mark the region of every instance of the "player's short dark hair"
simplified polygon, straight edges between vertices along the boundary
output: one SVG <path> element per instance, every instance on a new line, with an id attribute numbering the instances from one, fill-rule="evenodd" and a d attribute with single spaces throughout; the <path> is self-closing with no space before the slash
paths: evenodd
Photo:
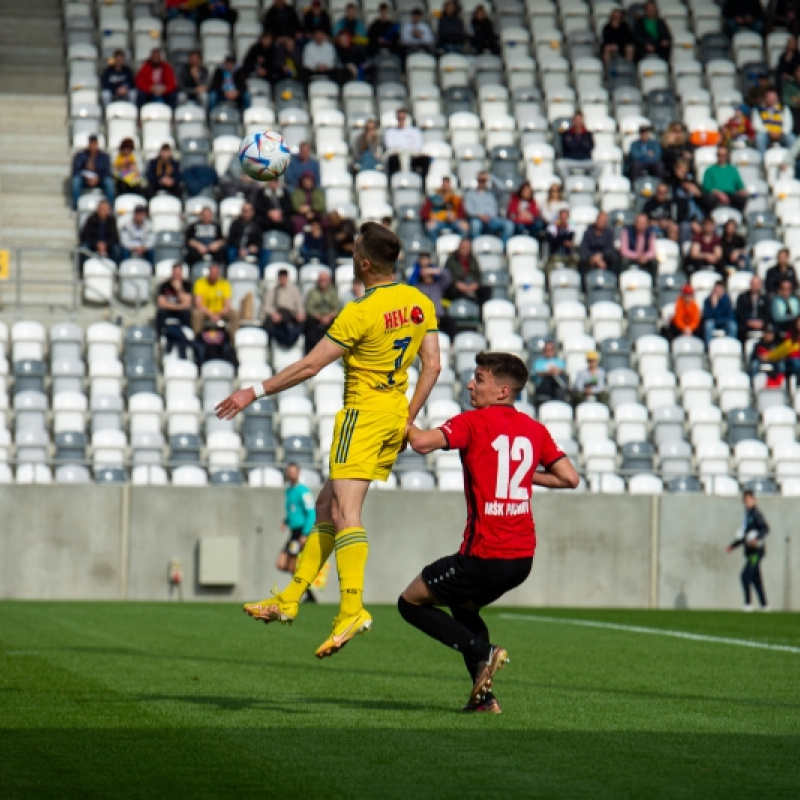
<path id="1" fill-rule="evenodd" d="M 400 253 L 401 247 L 400 241 L 393 231 L 378 223 L 370 221 L 363 223 L 360 229 L 360 238 L 358 244 L 362 257 L 370 262 L 378 274 L 390 274 L 394 272 L 395 266 Z"/>
<path id="2" fill-rule="evenodd" d="M 490 372 L 494 378 L 502 382 L 507 381 L 516 392 L 521 391 L 529 380 L 529 372 L 525 364 L 518 356 L 503 352 L 479 352 L 476 356 L 476 365 Z"/>
<path id="3" fill-rule="evenodd" d="M 751 498 L 755 498 L 755 493 L 754 491 L 750 489 L 745 489 L 742 494 L 743 498 L 749 497 Z"/>

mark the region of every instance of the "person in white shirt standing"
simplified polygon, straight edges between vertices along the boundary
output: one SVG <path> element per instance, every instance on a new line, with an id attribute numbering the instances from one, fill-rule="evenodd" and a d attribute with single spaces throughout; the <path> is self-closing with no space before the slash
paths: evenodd
<path id="1" fill-rule="evenodd" d="M 399 108 L 396 113 L 398 124 L 396 128 L 387 128 L 384 134 L 384 142 L 387 155 L 386 169 L 389 177 L 402 169 L 401 156 L 406 155 L 409 159 L 409 165 L 411 170 L 420 174 L 424 181 L 430 165 L 430 157 L 422 154 L 423 138 L 421 131 L 416 127 L 408 124 L 408 111 L 404 108 Z"/>

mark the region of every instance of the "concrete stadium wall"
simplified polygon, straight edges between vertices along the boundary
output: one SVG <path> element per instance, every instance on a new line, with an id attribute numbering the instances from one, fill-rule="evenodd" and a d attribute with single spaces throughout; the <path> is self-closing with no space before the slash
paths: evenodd
<path id="1" fill-rule="evenodd" d="M 136 487 L 0 486 L 0 598 L 165 600 L 171 598 L 168 576 L 169 561 L 180 558 L 184 571 L 183 592 L 187 600 L 243 600 L 261 597 L 286 579 L 274 569 L 274 560 L 286 536 L 278 529 L 283 513 L 283 493 L 277 490 Z M 543 606 L 595 606 L 679 608 L 738 608 L 742 604 L 738 576 L 744 562 L 740 551 L 729 555 L 723 551 L 741 522 L 742 510 L 740 500 L 694 496 L 650 497 L 546 493 L 534 498 L 539 543 L 531 579 L 506 597 L 508 604 Z M 458 549 L 464 522 L 464 501 L 460 493 L 372 491 L 367 501 L 364 518 L 371 544 L 365 597 L 368 602 L 392 602 L 425 563 Z M 800 512 L 800 500 L 763 498 L 759 503 L 771 527 L 763 569 L 772 608 L 800 610 L 800 541 L 793 541 Z M 239 541 L 239 580 L 234 586 L 206 587 L 197 581 L 199 539 L 205 536 L 236 537 Z M 322 600 L 339 599 L 334 569 Z"/>

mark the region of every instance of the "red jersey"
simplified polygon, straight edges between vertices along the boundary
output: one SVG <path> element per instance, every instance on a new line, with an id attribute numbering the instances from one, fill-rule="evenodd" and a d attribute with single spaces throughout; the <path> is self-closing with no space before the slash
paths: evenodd
<path id="1" fill-rule="evenodd" d="M 460 414 L 440 427 L 450 449 L 460 449 L 468 515 L 460 553 L 486 559 L 515 559 L 533 556 L 536 544 L 535 531 L 530 502 L 533 475 L 539 465 L 549 467 L 565 455 L 558 447 L 545 427 L 512 406 L 494 405 Z"/>

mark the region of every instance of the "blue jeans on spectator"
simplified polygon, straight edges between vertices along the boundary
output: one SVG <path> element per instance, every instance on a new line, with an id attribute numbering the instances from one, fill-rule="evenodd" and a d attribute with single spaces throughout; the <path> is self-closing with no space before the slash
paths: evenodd
<path id="1" fill-rule="evenodd" d="M 84 188 L 101 188 L 106 198 L 113 204 L 115 197 L 115 191 L 113 178 L 109 176 L 100 180 L 99 187 L 87 187 L 83 175 L 74 175 L 71 179 L 72 203 L 72 209 L 77 210 L 78 203 Z"/>
<path id="2" fill-rule="evenodd" d="M 269 254 L 269 250 L 260 249 L 256 256 L 256 262 L 259 269 L 260 277 L 263 277 L 264 270 L 268 262 Z M 232 264 L 235 262 L 243 260 L 239 257 L 239 249 L 233 246 L 227 246 L 228 264 Z"/>
<path id="3" fill-rule="evenodd" d="M 426 225 L 426 229 L 431 240 L 435 242 L 442 233 L 454 233 L 463 236 L 466 232 L 463 227 L 463 222 L 436 221 L 432 221 Z"/>
<path id="4" fill-rule="evenodd" d="M 704 338 L 707 347 L 714 336 L 716 330 L 723 330 L 728 337 L 738 338 L 738 327 L 735 320 L 729 320 L 726 322 L 720 322 L 710 319 L 703 322 L 704 330 Z"/>
<path id="5" fill-rule="evenodd" d="M 762 156 L 770 146 L 771 140 L 766 132 L 760 132 L 756 134 L 756 146 Z M 783 134 L 780 140 L 780 145 L 786 148 L 790 148 L 797 138 L 793 133 Z"/>
<path id="6" fill-rule="evenodd" d="M 477 217 L 473 217 L 469 219 L 471 239 L 486 234 L 499 236 L 502 240 L 504 245 L 514 233 L 514 224 L 509 220 L 498 217 L 492 218 L 486 223 Z"/>
<path id="7" fill-rule="evenodd" d="M 772 370 L 766 374 L 773 375 L 780 375 L 786 373 L 786 365 L 784 361 L 777 361 L 770 364 Z M 761 369 L 761 362 L 755 359 L 750 363 L 749 372 L 751 379 L 753 379 L 764 370 Z"/>
<path id="8" fill-rule="evenodd" d="M 121 250 L 121 259 L 123 260 L 133 258 L 141 258 L 147 261 L 152 265 L 154 262 L 154 250 L 152 249 L 145 251 L 145 253 L 141 255 L 134 256 L 130 250 L 126 248 L 122 247 Z"/>
<path id="9" fill-rule="evenodd" d="M 228 103 L 229 101 L 225 100 L 219 92 L 213 91 L 208 91 L 208 110 L 210 111 L 217 106 L 220 102 L 224 102 Z M 246 92 L 241 93 L 240 101 L 229 104 L 234 105 L 242 110 L 249 108 L 251 104 L 250 94 Z"/>
<path id="10" fill-rule="evenodd" d="M 137 105 L 140 109 L 144 104 L 155 102 L 164 103 L 174 110 L 177 102 L 177 92 L 173 92 L 162 96 L 157 96 L 140 91 L 137 91 Z"/>
<path id="11" fill-rule="evenodd" d="M 546 227 L 542 219 L 536 219 L 533 223 L 529 224 L 519 223 L 515 223 L 515 233 L 518 235 L 527 235 L 537 239 L 539 235 Z"/>

